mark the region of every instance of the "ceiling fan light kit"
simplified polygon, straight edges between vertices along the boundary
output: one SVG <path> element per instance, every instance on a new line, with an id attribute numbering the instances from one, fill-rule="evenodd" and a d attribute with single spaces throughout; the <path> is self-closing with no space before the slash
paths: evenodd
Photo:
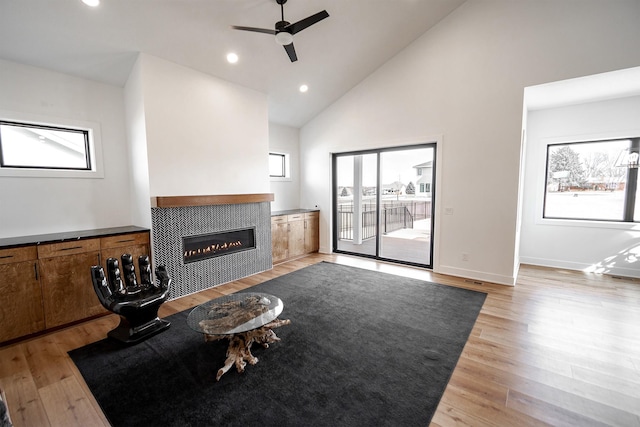
<path id="1" fill-rule="evenodd" d="M 326 10 L 317 13 L 292 24 L 288 22 L 284 19 L 284 5 L 288 0 L 275 0 L 281 6 L 281 21 L 276 22 L 274 30 L 260 28 L 239 26 L 231 26 L 232 29 L 270 34 L 275 36 L 276 43 L 283 46 L 292 63 L 298 60 L 293 43 L 293 35 L 314 24 L 330 16 Z"/>
<path id="2" fill-rule="evenodd" d="M 280 31 L 282 32 L 278 32 L 275 36 L 276 43 L 283 46 L 288 45 L 293 43 L 293 35 L 285 31 Z"/>

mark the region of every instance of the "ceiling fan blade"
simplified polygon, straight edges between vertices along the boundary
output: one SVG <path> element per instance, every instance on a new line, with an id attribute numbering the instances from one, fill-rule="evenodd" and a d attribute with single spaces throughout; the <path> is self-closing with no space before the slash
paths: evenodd
<path id="1" fill-rule="evenodd" d="M 232 29 L 239 30 L 255 32 L 264 33 L 272 35 L 273 35 L 277 34 L 275 30 L 259 28 L 252 27 L 236 26 L 231 26 Z"/>
<path id="2" fill-rule="evenodd" d="M 293 43 L 286 45 L 284 45 L 284 48 L 289 57 L 291 61 L 292 62 L 293 62 L 297 61 L 297 57 Z"/>
<path id="3" fill-rule="evenodd" d="M 324 10 L 313 15 L 292 24 L 288 25 L 285 29 L 292 34 L 295 34 L 312 25 L 328 17 L 329 17 L 328 11 Z"/>

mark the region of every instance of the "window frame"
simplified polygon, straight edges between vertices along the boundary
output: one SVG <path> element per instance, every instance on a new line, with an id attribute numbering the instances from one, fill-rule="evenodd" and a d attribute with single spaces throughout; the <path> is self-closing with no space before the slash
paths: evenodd
<path id="1" fill-rule="evenodd" d="M 269 159 L 271 159 L 271 156 L 281 156 L 283 160 L 282 159 L 283 165 L 283 175 L 271 175 L 271 169 L 269 164 L 269 177 L 271 181 L 291 181 L 290 154 L 282 151 L 278 151 L 270 150 L 269 153 Z"/>
<path id="2" fill-rule="evenodd" d="M 544 145 L 543 155 L 544 171 L 542 178 L 542 183 L 540 214 L 539 219 L 535 222 L 543 224 L 572 225 L 579 226 L 590 225 L 594 227 L 613 228 L 626 227 L 630 226 L 635 227 L 640 221 L 634 221 L 634 214 L 636 193 L 638 186 L 638 167 L 626 168 L 626 177 L 624 193 L 623 219 L 602 219 L 590 218 L 568 217 L 546 216 L 550 152 L 551 147 L 562 146 L 569 146 L 577 144 L 602 143 L 629 140 L 629 152 L 639 153 L 640 149 L 640 137 L 635 136 L 633 137 L 622 136 L 618 137 L 612 137 L 563 141 L 547 141 Z"/>
<path id="3" fill-rule="evenodd" d="M 86 132 L 86 155 L 89 159 L 89 168 L 87 169 L 28 166 L 0 166 L 0 177 L 26 177 L 49 178 L 104 178 L 104 171 L 102 153 L 100 124 L 95 122 L 33 114 L 0 110 L 0 121 L 13 124 L 37 127 Z"/>
<path id="4" fill-rule="evenodd" d="M 11 121 L 0 119 L 0 126 L 5 125 L 13 127 L 57 131 L 82 134 L 84 142 L 84 157 L 85 167 L 57 166 L 20 165 L 11 165 L 5 164 L 2 138 L 0 133 L 0 168 L 23 169 L 36 169 L 59 170 L 83 170 L 81 171 L 91 170 L 91 159 L 89 139 L 89 131 L 85 129 L 75 129 L 63 127 L 37 124 Z"/>

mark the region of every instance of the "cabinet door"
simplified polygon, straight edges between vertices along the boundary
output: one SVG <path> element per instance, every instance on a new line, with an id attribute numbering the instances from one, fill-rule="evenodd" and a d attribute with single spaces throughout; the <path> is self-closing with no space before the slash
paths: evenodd
<path id="1" fill-rule="evenodd" d="M 38 279 L 37 251 L 35 246 L 21 248 L 0 250 L 0 326 L 0 342 L 41 331 L 45 327 L 40 283 Z"/>
<path id="2" fill-rule="evenodd" d="M 150 250 L 150 239 L 148 231 L 143 233 L 138 233 L 106 237 L 100 239 L 101 243 L 101 255 L 102 267 L 106 270 L 106 260 L 109 258 L 115 258 L 121 261 L 122 254 L 131 254 L 133 258 L 137 273 L 139 278 L 137 258 L 142 255 L 151 255 Z"/>
<path id="3" fill-rule="evenodd" d="M 288 257 L 288 225 L 286 221 L 286 217 L 284 217 L 284 221 L 280 220 L 274 221 L 272 220 L 271 224 L 272 246 L 272 261 L 273 263 L 281 261 Z"/>
<path id="4" fill-rule="evenodd" d="M 304 236 L 305 236 L 304 223 L 304 219 L 302 214 L 288 215 L 288 253 L 289 257 L 294 257 L 302 255 L 305 253 Z"/>
<path id="5" fill-rule="evenodd" d="M 310 212 L 305 214 L 305 253 L 317 252 L 319 249 L 319 212 Z"/>
<path id="6" fill-rule="evenodd" d="M 91 267 L 100 263 L 100 239 L 92 239 L 43 245 L 38 248 L 45 319 L 46 328 L 59 326 L 107 312 L 100 303 L 94 291 L 91 279 Z"/>

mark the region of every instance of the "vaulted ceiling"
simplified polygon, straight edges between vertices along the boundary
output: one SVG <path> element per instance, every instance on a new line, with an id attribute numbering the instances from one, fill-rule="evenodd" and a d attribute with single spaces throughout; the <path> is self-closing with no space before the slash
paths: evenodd
<path id="1" fill-rule="evenodd" d="M 270 121 L 295 127 L 303 125 L 462 4 L 466 0 L 288 0 L 284 7 L 285 20 L 295 22 L 326 9 L 330 16 L 295 35 L 293 40 L 299 61 L 291 63 L 282 46 L 276 44 L 272 35 L 230 29 L 231 24 L 272 29 L 282 15 L 276 0 L 102 0 L 98 7 L 90 8 L 78 0 L 1 0 L 0 8 L 0 58 L 57 71 L 114 85 L 123 86 L 139 52 L 144 52 L 267 94 Z M 230 51 L 240 56 L 237 64 L 229 64 L 225 58 Z M 298 87 L 307 84 L 309 91 L 301 94 Z"/>

